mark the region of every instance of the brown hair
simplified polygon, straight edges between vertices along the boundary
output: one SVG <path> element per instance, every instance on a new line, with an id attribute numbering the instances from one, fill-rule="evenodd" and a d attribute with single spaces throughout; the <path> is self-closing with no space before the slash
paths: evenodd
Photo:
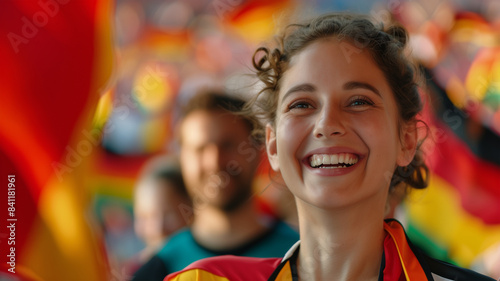
<path id="1" fill-rule="evenodd" d="M 417 70 L 404 53 L 408 37 L 407 31 L 403 27 L 395 25 L 384 27 L 381 23 L 378 27 L 365 17 L 360 15 L 332 13 L 320 16 L 304 24 L 290 24 L 283 35 L 278 38 L 278 46 L 274 48 L 260 47 L 255 51 L 252 61 L 257 76 L 263 84 L 263 88 L 245 105 L 244 114 L 250 117 L 254 124 L 254 136 L 262 142 L 264 138 L 264 123 L 274 124 L 280 87 L 280 81 L 287 69 L 291 58 L 312 43 L 325 38 L 336 38 L 340 40 L 345 40 L 357 48 L 368 50 L 379 68 L 383 72 L 394 95 L 398 108 L 399 117 L 398 122 L 416 120 L 416 115 L 423 109 L 416 80 L 416 74 Z M 425 188 L 428 184 L 428 169 L 423 160 L 419 146 L 413 160 L 408 166 L 399 167 L 395 170 L 390 183 L 391 190 L 400 183 L 404 182 L 408 185 L 418 189 Z"/>
<path id="2" fill-rule="evenodd" d="M 252 119 L 245 115 L 240 114 L 245 106 L 245 101 L 230 93 L 226 93 L 225 91 L 216 89 L 200 89 L 194 96 L 189 99 L 185 105 L 181 106 L 180 116 L 180 120 L 184 119 L 194 111 L 205 111 L 212 112 L 217 111 L 226 112 L 234 115 L 241 119 L 248 129 L 249 134 L 257 129 Z M 261 144 L 260 142 L 252 137 L 251 139 L 252 145 L 257 146 Z M 180 135 L 178 141 L 181 142 Z"/>
<path id="3" fill-rule="evenodd" d="M 188 194 L 180 168 L 178 161 L 175 157 L 165 154 L 161 154 L 163 155 L 158 155 L 148 160 L 143 166 L 138 176 L 137 183 L 150 180 L 170 183 L 172 184 L 167 187 L 170 188 L 186 202 L 190 202 L 191 200 Z M 135 192 L 140 192 L 138 183 L 135 188 Z M 161 188 L 166 188 L 166 185 L 162 185 Z"/>

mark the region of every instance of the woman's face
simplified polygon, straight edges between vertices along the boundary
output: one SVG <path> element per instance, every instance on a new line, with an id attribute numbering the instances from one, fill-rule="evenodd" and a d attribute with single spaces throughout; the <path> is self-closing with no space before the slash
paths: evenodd
<path id="1" fill-rule="evenodd" d="M 406 166 L 413 158 L 416 142 L 416 135 L 403 129 L 400 134 L 397 106 L 390 88 L 382 72 L 373 60 L 368 50 L 358 49 L 349 43 L 333 39 L 316 41 L 294 56 L 281 81 L 275 126 L 268 125 L 266 131 L 266 142 L 269 158 L 273 169 L 280 171 L 287 185 L 297 199 L 322 208 L 337 208 L 379 200 L 379 204 L 385 204 L 391 177 L 397 165 Z"/>

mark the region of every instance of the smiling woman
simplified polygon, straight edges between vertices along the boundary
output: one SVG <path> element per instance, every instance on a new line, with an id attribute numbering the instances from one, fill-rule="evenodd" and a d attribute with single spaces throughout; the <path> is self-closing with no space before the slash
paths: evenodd
<path id="1" fill-rule="evenodd" d="M 384 220 L 391 202 L 390 198 L 397 188 L 425 188 L 427 184 L 427 168 L 421 158 L 417 115 L 422 107 L 415 77 L 415 68 L 405 56 L 406 30 L 397 26 L 378 26 L 361 16 L 345 14 L 328 14 L 303 24 L 292 25 L 282 37 L 279 46 L 273 49 L 259 48 L 254 55 L 254 65 L 258 76 L 265 86 L 248 104 L 246 113 L 253 117 L 257 129 L 254 133 L 265 142 L 271 167 L 280 174 L 296 200 L 301 241 L 291 248 L 283 259 L 256 259 L 229 257 L 221 257 L 199 261 L 179 273 L 169 275 L 166 280 L 429 280 L 493 280 L 487 277 L 429 258 L 412 246 L 400 224 L 394 220 Z"/>

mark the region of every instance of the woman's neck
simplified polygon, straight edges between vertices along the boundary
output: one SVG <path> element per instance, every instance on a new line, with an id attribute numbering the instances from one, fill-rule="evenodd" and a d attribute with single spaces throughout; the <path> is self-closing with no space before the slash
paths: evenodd
<path id="1" fill-rule="evenodd" d="M 300 280 L 337 280 L 341 281 L 348 280 L 377 280 L 380 268 L 383 251 L 383 242 L 385 235 L 383 227 L 384 211 L 384 206 L 368 206 L 368 204 L 348 207 L 342 210 L 328 210 L 320 209 L 297 199 L 297 205 L 299 212 L 299 220 L 301 243 L 297 266 Z"/>

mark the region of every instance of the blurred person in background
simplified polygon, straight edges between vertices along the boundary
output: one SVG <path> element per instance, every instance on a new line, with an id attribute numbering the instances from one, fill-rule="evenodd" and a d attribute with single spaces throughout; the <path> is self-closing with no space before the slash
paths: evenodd
<path id="1" fill-rule="evenodd" d="M 162 156 L 151 159 L 144 166 L 143 171 L 139 177 L 134 192 L 134 228 L 137 235 L 145 244 L 145 248 L 129 262 L 129 272 L 133 273 L 159 251 L 168 239 L 170 235 L 184 227 L 190 223 L 191 217 L 185 215 L 182 211 L 186 208 L 191 208 L 191 201 L 186 190 L 178 162 L 166 156 Z"/>
<path id="2" fill-rule="evenodd" d="M 166 245 L 143 266 L 136 273 L 133 280 L 162 280 L 168 274 L 182 269 L 192 262 L 203 258 L 220 255 L 232 255 L 262 257 L 281 257 L 299 238 L 298 233 L 281 220 L 271 219 L 259 212 L 255 199 L 252 195 L 252 181 L 260 161 L 261 147 L 251 136 L 253 126 L 250 121 L 232 112 L 241 110 L 244 101 L 218 92 L 208 91 L 194 96 L 183 110 L 178 132 L 180 148 L 180 159 L 181 169 L 186 186 L 193 203 L 193 208 L 185 210 L 187 214 L 193 213 L 193 222 L 190 227 L 172 236 Z"/>

